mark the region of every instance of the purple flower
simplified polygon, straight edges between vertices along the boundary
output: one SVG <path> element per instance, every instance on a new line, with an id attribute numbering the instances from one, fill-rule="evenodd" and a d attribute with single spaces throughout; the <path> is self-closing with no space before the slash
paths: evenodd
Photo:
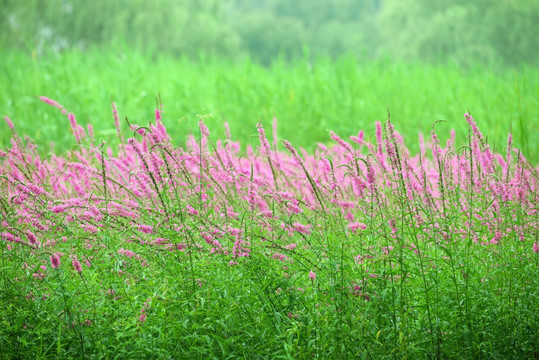
<path id="1" fill-rule="evenodd" d="M 200 121 L 199 119 L 199 124 L 200 130 L 202 135 L 207 137 L 208 136 L 210 135 L 208 128 L 207 128 L 202 119 Z"/>
<path id="2" fill-rule="evenodd" d="M 81 264 L 76 255 L 75 255 L 72 260 L 72 264 L 75 270 L 79 273 L 83 272 L 82 271 L 82 267 Z"/>
<path id="3" fill-rule="evenodd" d="M 363 223 L 355 222 L 353 222 L 348 224 L 348 228 L 355 234 L 358 229 L 363 230 L 365 230 L 367 227 L 367 225 Z"/>
<path id="4" fill-rule="evenodd" d="M 57 268 L 59 268 L 61 264 L 60 261 L 59 253 L 56 253 L 51 256 L 50 257 L 50 262 L 52 267 L 56 269 Z"/>
<path id="5" fill-rule="evenodd" d="M 138 230 L 143 233 L 150 234 L 154 233 L 153 232 L 153 230 L 151 226 L 147 225 L 138 225 Z"/>

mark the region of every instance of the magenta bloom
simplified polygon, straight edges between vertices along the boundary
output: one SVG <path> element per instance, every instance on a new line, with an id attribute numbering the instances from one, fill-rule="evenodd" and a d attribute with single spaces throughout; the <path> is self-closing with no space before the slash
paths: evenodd
<path id="1" fill-rule="evenodd" d="M 51 256 L 50 257 L 51 266 L 54 268 L 59 268 L 60 266 L 60 258 L 57 252 Z"/>
<path id="2" fill-rule="evenodd" d="M 353 222 L 348 224 L 348 228 L 355 234 L 358 229 L 363 230 L 365 230 L 367 227 L 367 225 L 363 223 Z"/>
<path id="3" fill-rule="evenodd" d="M 153 230 L 151 226 L 147 225 L 138 225 L 138 230 L 143 233 L 150 234 L 154 233 L 153 232 Z"/>
<path id="4" fill-rule="evenodd" d="M 66 207 L 62 205 L 55 205 L 57 206 L 53 206 L 51 209 L 52 212 L 57 214 L 60 213 L 66 212 Z"/>
<path id="5" fill-rule="evenodd" d="M 37 243 L 37 239 L 36 235 L 32 232 L 30 231 L 26 231 L 26 234 L 30 244 L 35 244 Z"/>
<path id="6" fill-rule="evenodd" d="M 91 233 L 97 234 L 96 233 L 98 232 L 98 228 L 95 226 L 90 224 L 86 224 L 82 226 L 82 228 Z"/>
<path id="7" fill-rule="evenodd" d="M 257 125 L 258 130 L 259 134 L 259 140 L 261 145 L 260 149 L 262 154 L 264 154 L 268 156 L 270 155 L 270 150 L 268 141 L 265 134 L 265 131 L 260 121 Z"/>
<path id="8" fill-rule="evenodd" d="M 310 230 L 310 226 L 307 226 L 302 224 L 298 222 L 296 222 L 293 224 L 295 232 L 301 233 L 306 235 L 310 235 L 311 231 Z"/>
<path id="9" fill-rule="evenodd" d="M 121 248 L 122 249 L 118 250 L 118 253 L 125 256 L 129 258 L 135 257 L 135 253 L 133 251 L 129 250 L 128 250 Z"/>
<path id="10" fill-rule="evenodd" d="M 310 281 L 314 281 L 316 277 L 316 273 L 312 271 L 309 272 L 309 278 L 312 280 Z"/>
<path id="11" fill-rule="evenodd" d="M 533 246 L 533 252 L 535 253 L 539 253 L 539 243 L 534 243 Z"/>
<path id="12" fill-rule="evenodd" d="M 14 129 L 14 125 L 10 119 L 9 117 L 5 116 L 4 115 L 4 119 L 10 129 L 12 130 Z"/>
<path id="13" fill-rule="evenodd" d="M 202 119 L 199 122 L 199 124 L 200 130 L 203 136 L 209 136 L 210 134 L 208 129 L 204 123 Z"/>
<path id="14" fill-rule="evenodd" d="M 77 257 L 78 256 L 74 256 L 72 260 L 72 264 L 75 270 L 80 273 L 82 272 L 82 267 L 80 262 Z"/>

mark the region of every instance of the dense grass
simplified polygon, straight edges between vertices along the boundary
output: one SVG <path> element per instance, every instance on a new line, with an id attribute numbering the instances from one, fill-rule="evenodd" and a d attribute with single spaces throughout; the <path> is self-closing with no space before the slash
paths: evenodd
<path id="1" fill-rule="evenodd" d="M 116 102 L 121 116 L 127 115 L 133 122 L 143 124 L 151 120 L 158 93 L 165 105 L 164 120 L 174 141 L 183 141 L 186 134 L 194 131 L 200 115 L 213 115 L 205 121 L 214 129 L 222 129 L 223 120 L 229 122 L 233 135 L 244 143 L 256 144 L 255 124 L 260 120 L 269 125 L 273 117 L 278 117 L 281 136 L 293 140 L 296 145 L 312 150 L 317 142 L 327 142 L 327 128 L 342 134 L 352 134 L 364 129 L 369 137 L 373 132 L 372 121 L 384 119 L 388 106 L 393 114 L 393 119 L 414 150 L 418 132 L 428 133 L 434 120 L 446 119 L 445 129 L 455 128 L 459 139 L 464 141 L 467 129 L 461 115 L 469 109 L 481 128 L 488 129 L 490 144 L 497 149 L 503 149 L 507 132 L 512 129 L 516 147 L 521 149 L 536 163 L 539 159 L 536 135 L 539 129 L 539 72 L 533 68 L 514 70 L 472 68 L 465 70 L 454 67 L 384 62 L 359 63 L 348 57 L 335 62 L 321 61 L 313 63 L 300 62 L 291 65 L 278 62 L 268 69 L 250 62 L 231 63 L 210 59 L 202 59 L 198 62 L 156 55 L 147 56 L 130 51 L 94 52 L 85 53 L 67 52 L 41 58 L 0 50 L 0 113 L 16 120 L 20 134 L 31 136 L 39 145 L 55 141 L 60 150 L 70 149 L 72 141 L 65 118 L 36 99 L 41 95 L 48 96 L 64 104 L 68 110 L 77 114 L 79 123 L 93 122 L 97 137 L 113 144 L 115 140 L 110 111 L 111 96 Z M 10 136 L 5 126 L 1 124 L 0 141 L 5 146 Z"/>

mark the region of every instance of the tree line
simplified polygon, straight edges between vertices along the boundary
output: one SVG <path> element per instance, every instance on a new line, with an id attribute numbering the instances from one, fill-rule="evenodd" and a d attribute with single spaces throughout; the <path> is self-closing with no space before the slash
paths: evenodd
<path id="1" fill-rule="evenodd" d="M 391 58 L 413 61 L 442 62 L 455 62 L 461 64 L 502 64 L 506 65 L 539 64 L 536 53 L 539 43 L 539 2 L 535 0 L 335 0 L 331 1 L 321 0 L 115 0 L 0 0 L 0 43 L 3 47 L 23 49 L 37 54 L 74 48 L 83 50 L 94 47 L 126 46 L 154 54 L 165 53 L 178 56 L 198 57 L 202 55 L 235 59 L 247 56 L 260 63 L 269 64 L 277 58 L 288 60 L 319 57 L 335 58 L 346 54 L 361 59 Z"/>

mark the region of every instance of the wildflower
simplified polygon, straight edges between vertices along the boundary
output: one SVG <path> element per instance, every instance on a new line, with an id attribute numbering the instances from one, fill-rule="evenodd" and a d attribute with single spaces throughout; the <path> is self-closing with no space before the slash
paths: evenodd
<path id="1" fill-rule="evenodd" d="M 127 250 L 122 248 L 117 252 L 121 255 L 123 255 L 129 258 L 135 257 L 135 253 L 133 251 L 129 250 Z"/>
<path id="2" fill-rule="evenodd" d="M 123 143 L 123 141 L 122 134 L 121 136 L 120 122 L 116 105 L 113 101 L 112 104 L 112 112 L 114 120 L 114 124 L 117 131 L 118 138 L 122 140 Z"/>
<path id="3" fill-rule="evenodd" d="M 316 273 L 312 271 L 310 271 L 309 274 L 309 278 L 310 278 L 313 283 L 316 278 Z"/>
<path id="4" fill-rule="evenodd" d="M 195 209 L 189 204 L 187 204 L 186 207 L 188 213 L 192 215 L 199 215 L 199 211 Z"/>
<path id="5" fill-rule="evenodd" d="M 286 249 L 291 251 L 295 249 L 298 246 L 294 243 L 290 244 L 289 244 L 285 246 Z"/>
<path id="6" fill-rule="evenodd" d="M 250 206 L 250 210 L 253 211 L 254 211 L 257 203 L 256 202 L 256 193 L 253 182 L 252 184 L 251 182 L 248 188 L 248 199 Z"/>
<path id="7" fill-rule="evenodd" d="M 137 155 L 141 162 L 141 166 L 143 171 L 147 171 L 148 169 L 148 167 L 145 158 L 142 153 L 142 152 L 137 143 L 136 139 L 132 138 L 130 138 L 129 137 L 128 142 Z"/>
<path id="8" fill-rule="evenodd" d="M 78 144 L 80 141 L 85 135 L 84 129 L 79 125 L 77 123 L 75 115 L 72 113 L 68 113 L 68 119 L 72 128 L 73 133 Z"/>
<path id="9" fill-rule="evenodd" d="M 79 273 L 83 272 L 82 271 L 82 267 L 81 264 L 76 255 L 75 255 L 72 260 L 72 264 L 75 270 Z"/>
<path id="10" fill-rule="evenodd" d="M 350 140 L 360 145 L 363 143 L 364 133 L 364 131 L 359 131 L 358 136 L 350 136 Z"/>
<path id="11" fill-rule="evenodd" d="M 88 125 L 87 123 L 87 128 L 89 137 L 93 139 L 94 139 L 94 133 L 93 126 L 89 123 Z"/>
<path id="12" fill-rule="evenodd" d="M 535 253 L 539 253 L 539 243 L 534 243 L 533 246 L 533 252 Z"/>
<path id="13" fill-rule="evenodd" d="M 261 216 L 271 219 L 272 217 L 273 219 L 273 214 L 271 210 L 265 210 L 261 212 L 256 215 Z M 275 218 L 277 218 L 276 216 Z"/>
<path id="14" fill-rule="evenodd" d="M 351 223 L 349 223 L 347 227 L 351 231 L 355 234 L 358 229 L 363 230 L 365 230 L 367 227 L 367 225 L 363 223 L 353 222 Z"/>
<path id="15" fill-rule="evenodd" d="M 153 230 L 151 226 L 147 225 L 138 225 L 138 230 L 143 233 L 150 234 L 154 233 L 153 232 Z"/>
<path id="16" fill-rule="evenodd" d="M 268 156 L 270 155 L 270 150 L 268 141 L 265 134 L 265 131 L 260 121 L 257 125 L 258 130 L 259 134 L 259 139 L 261 146 L 261 154 L 264 154 Z"/>
<path id="17" fill-rule="evenodd" d="M 56 253 L 50 256 L 50 262 L 52 267 L 55 268 L 55 269 L 60 267 L 60 258 L 58 254 L 59 253 Z"/>
<path id="18" fill-rule="evenodd" d="M 86 224 L 81 227 L 88 232 L 95 234 L 98 232 L 98 228 L 95 226 L 90 224 Z"/>
<path id="19" fill-rule="evenodd" d="M 229 228 L 227 231 L 229 235 L 233 236 L 237 236 L 238 235 L 241 233 L 241 229 L 235 228 Z"/>
<path id="20" fill-rule="evenodd" d="M 66 210 L 65 206 L 61 205 L 55 205 L 57 206 L 53 206 L 51 209 L 52 212 L 57 214 L 60 213 L 66 212 Z"/>
<path id="21" fill-rule="evenodd" d="M 39 99 L 45 103 L 51 106 L 55 107 L 60 110 L 63 115 L 67 114 L 67 111 L 62 105 L 55 101 L 49 98 L 44 96 L 40 96 Z"/>
<path id="22" fill-rule="evenodd" d="M 389 254 L 389 252 L 393 250 L 393 246 L 389 245 L 391 246 L 383 247 L 382 248 L 384 254 Z"/>
<path id="23" fill-rule="evenodd" d="M 299 158 L 299 156 L 296 150 L 288 140 L 284 140 L 282 143 L 285 148 L 296 158 Z"/>
<path id="24" fill-rule="evenodd" d="M 210 135 L 209 131 L 205 124 L 204 123 L 202 118 L 200 121 L 199 119 L 199 124 L 200 130 L 202 135 L 207 137 L 208 136 Z"/>
<path id="25" fill-rule="evenodd" d="M 310 235 L 311 230 L 310 229 L 310 225 L 308 226 L 302 224 L 298 222 L 296 222 L 292 225 L 294 226 L 294 231 L 306 235 Z"/>
<path id="26" fill-rule="evenodd" d="M 500 231 L 496 231 L 494 236 L 490 241 L 490 242 L 492 245 L 496 245 L 499 244 L 499 239 L 500 241 L 503 235 Z"/>
<path id="27" fill-rule="evenodd" d="M 377 155 L 380 156 L 382 155 L 382 143 L 383 145 L 382 136 L 382 127 L 381 123 L 382 122 L 376 121 L 375 125 L 376 127 L 376 131 L 377 149 Z"/>
<path id="28" fill-rule="evenodd" d="M 374 184 L 375 180 L 375 175 L 374 170 L 372 164 L 368 158 L 367 161 L 367 176 L 366 176 L 368 184 L 370 185 Z"/>
<path id="29" fill-rule="evenodd" d="M 348 151 L 352 153 L 354 152 L 353 149 L 350 144 L 345 141 L 338 136 L 337 134 L 332 131 L 330 131 L 330 136 L 332 140 L 333 140 Z"/>
<path id="30" fill-rule="evenodd" d="M 14 129 L 14 125 L 10 119 L 9 117 L 5 116 L 4 115 L 4 119 L 11 131 L 12 130 Z"/>
<path id="31" fill-rule="evenodd" d="M 275 252 L 272 256 L 273 259 L 278 259 L 276 260 L 284 261 L 288 259 L 288 256 L 287 256 L 283 254 L 281 254 L 277 252 Z"/>
<path id="32" fill-rule="evenodd" d="M 37 239 L 35 234 L 32 232 L 31 231 L 27 231 L 26 234 L 28 239 L 30 243 L 31 244 L 35 244 L 37 243 Z"/>

